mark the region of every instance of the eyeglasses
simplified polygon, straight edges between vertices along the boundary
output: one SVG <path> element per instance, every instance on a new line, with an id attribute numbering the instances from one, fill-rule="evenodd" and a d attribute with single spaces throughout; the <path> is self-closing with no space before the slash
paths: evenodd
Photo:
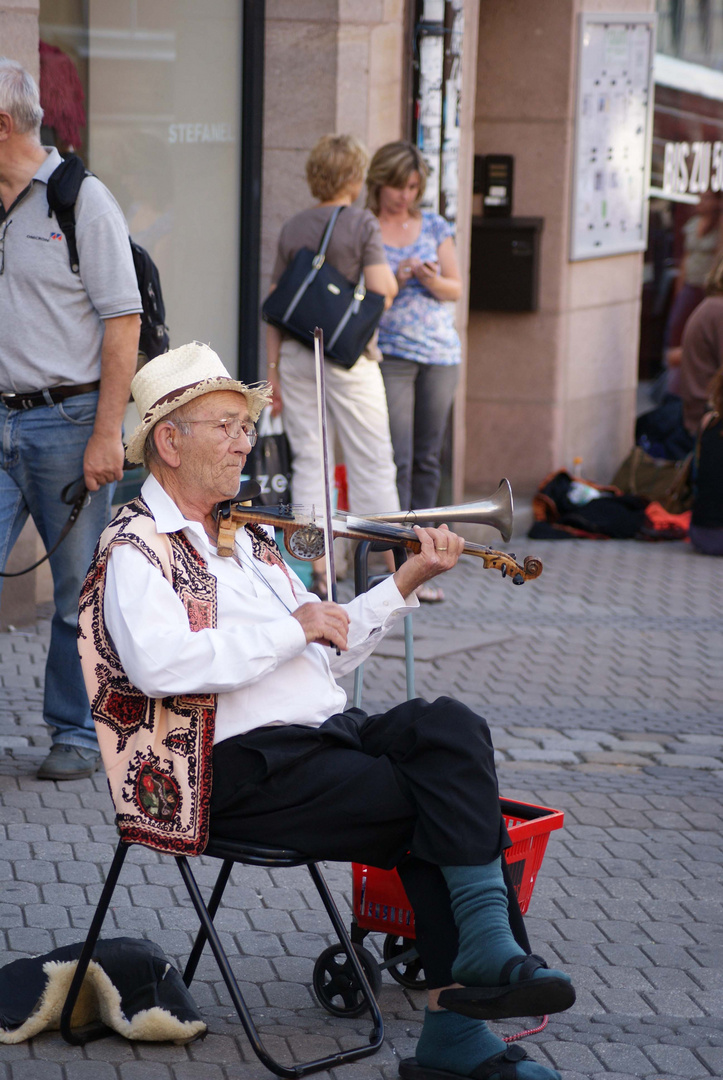
<path id="1" fill-rule="evenodd" d="M 4 224 L 4 226 L 0 235 L 0 275 L 4 274 L 5 262 L 5 237 L 10 224 L 12 224 L 12 219 L 8 219 Z"/>
<path id="2" fill-rule="evenodd" d="M 232 440 L 238 439 L 242 433 L 245 435 L 251 447 L 254 446 L 257 440 L 257 433 L 253 423 L 246 420 L 243 421 L 238 418 L 225 418 L 217 420 L 186 420 L 179 424 L 179 428 L 186 424 L 208 424 L 218 428 L 223 428 L 227 437 Z"/>

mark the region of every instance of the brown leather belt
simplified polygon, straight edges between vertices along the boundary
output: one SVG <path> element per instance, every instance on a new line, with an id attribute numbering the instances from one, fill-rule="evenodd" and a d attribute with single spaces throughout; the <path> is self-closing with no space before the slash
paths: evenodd
<path id="1" fill-rule="evenodd" d="M 91 383 L 69 386 L 60 386 L 32 392 L 20 393 L 4 392 L 0 393 L 0 402 L 9 409 L 29 410 L 36 407 L 49 406 L 59 403 L 69 398 L 98 390 L 100 385 L 99 380 Z"/>

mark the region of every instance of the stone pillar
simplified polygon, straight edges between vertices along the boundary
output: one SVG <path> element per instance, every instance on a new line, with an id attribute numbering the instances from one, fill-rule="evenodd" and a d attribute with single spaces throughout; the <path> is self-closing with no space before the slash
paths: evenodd
<path id="1" fill-rule="evenodd" d="M 37 80 L 39 76 L 38 37 L 38 22 L 39 4 L 38 0 L 0 0 L 0 55 L 4 55 L 20 62 Z"/>
<path id="2" fill-rule="evenodd" d="M 639 12 L 655 10 L 652 0 L 487 0 L 480 5 L 475 130 L 475 153 L 509 153 L 515 157 L 514 215 L 544 218 L 540 273 L 540 310 L 532 314 L 470 312 L 468 341 L 467 428 L 476 433 L 466 452 L 466 479 L 469 492 L 492 490 L 501 475 L 509 475 L 518 494 L 532 491 L 550 470 L 571 466 L 573 457 L 582 457 L 582 474 L 597 481 L 609 481 L 633 441 L 642 265 L 642 253 L 575 262 L 568 260 L 573 149 L 578 20 L 580 11 Z"/>
<path id="3" fill-rule="evenodd" d="M 262 295 L 266 296 L 280 229 L 286 219 L 312 203 L 303 171 L 308 152 L 320 136 L 327 133 L 352 133 L 373 151 L 384 143 L 401 137 L 402 125 L 403 24 L 404 0 L 305 0 L 304 4 L 289 0 L 267 0 L 262 225 Z"/>

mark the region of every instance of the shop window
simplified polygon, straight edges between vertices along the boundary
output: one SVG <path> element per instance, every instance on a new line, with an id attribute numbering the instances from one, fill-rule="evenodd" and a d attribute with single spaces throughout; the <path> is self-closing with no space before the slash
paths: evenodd
<path id="1" fill-rule="evenodd" d="M 657 0 L 658 25 L 657 48 L 660 53 L 723 70 L 723 2 L 719 0 Z"/>
<path id="2" fill-rule="evenodd" d="M 195 338 L 210 343 L 233 369 L 237 352 L 239 280 L 241 5 L 237 0 L 40 0 L 41 92 L 48 122 L 43 134 L 63 152 L 74 148 L 114 194 L 126 215 L 133 238 L 147 248 L 159 267 L 173 347 Z"/>

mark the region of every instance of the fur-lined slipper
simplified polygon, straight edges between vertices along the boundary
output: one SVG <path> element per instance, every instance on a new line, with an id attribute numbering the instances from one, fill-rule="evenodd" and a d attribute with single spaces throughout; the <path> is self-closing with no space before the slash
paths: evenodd
<path id="1" fill-rule="evenodd" d="M 575 989 L 570 982 L 556 976 L 533 978 L 533 973 L 539 969 L 548 967 L 547 963 L 537 955 L 511 958 L 503 967 L 500 977 L 501 985 L 493 987 L 466 987 L 443 990 L 439 996 L 439 1005 L 443 1008 L 477 1019 L 496 1020 L 524 1016 L 537 1016 L 565 1011 L 573 1005 L 576 999 Z M 509 983 L 510 974 L 520 966 L 519 979 L 514 984 Z"/>
<path id="2" fill-rule="evenodd" d="M 487 1059 L 471 1071 L 468 1075 L 472 1080 L 489 1080 L 493 1077 L 497 1080 L 518 1080 L 517 1063 L 529 1059 L 526 1052 L 520 1045 L 512 1044 L 502 1052 Z M 448 1071 L 420 1066 L 415 1058 L 400 1060 L 398 1072 L 402 1080 L 461 1080 L 460 1075 Z"/>

